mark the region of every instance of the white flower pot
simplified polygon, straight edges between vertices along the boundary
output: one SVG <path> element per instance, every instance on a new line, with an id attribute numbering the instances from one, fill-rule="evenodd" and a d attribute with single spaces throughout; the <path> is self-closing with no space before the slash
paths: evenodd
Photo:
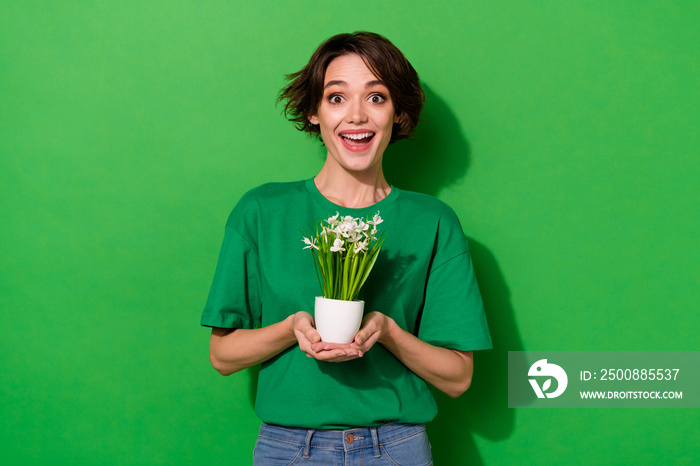
<path id="1" fill-rule="evenodd" d="M 364 301 L 349 301 L 330 299 L 322 297 L 315 297 L 315 317 L 316 328 L 321 336 L 322 341 L 326 342 L 346 344 L 352 342 L 360 327 L 362 321 L 364 308 Z"/>

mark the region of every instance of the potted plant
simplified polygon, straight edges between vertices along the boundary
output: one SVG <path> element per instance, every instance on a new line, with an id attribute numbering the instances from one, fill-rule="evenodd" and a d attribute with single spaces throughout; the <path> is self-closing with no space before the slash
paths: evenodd
<path id="1" fill-rule="evenodd" d="M 359 292 L 371 272 L 384 241 L 383 233 L 377 237 L 377 226 L 383 222 L 378 212 L 370 219 L 355 218 L 351 216 L 342 217 L 337 213 L 326 220 L 317 222 L 314 230 L 304 231 L 303 241 L 313 256 L 322 295 L 315 298 L 314 319 L 322 341 L 337 343 L 350 343 L 360 327 L 364 309 L 364 301 L 357 300 Z"/>

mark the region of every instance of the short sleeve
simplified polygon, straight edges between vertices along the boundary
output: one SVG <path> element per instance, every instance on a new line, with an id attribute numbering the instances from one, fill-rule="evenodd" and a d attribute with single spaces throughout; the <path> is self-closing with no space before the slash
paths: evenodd
<path id="1" fill-rule="evenodd" d="M 442 219 L 436 243 L 436 252 L 427 278 L 424 304 L 419 323 L 418 337 L 425 341 L 436 346 L 465 351 L 488 349 L 493 348 L 483 306 L 467 242 L 455 214 Z"/>
<path id="2" fill-rule="evenodd" d="M 242 235 L 229 225 L 227 225 L 213 281 L 201 320 L 201 325 L 212 327 L 252 329 L 259 323 L 261 314 L 261 306 L 257 252 Z"/>

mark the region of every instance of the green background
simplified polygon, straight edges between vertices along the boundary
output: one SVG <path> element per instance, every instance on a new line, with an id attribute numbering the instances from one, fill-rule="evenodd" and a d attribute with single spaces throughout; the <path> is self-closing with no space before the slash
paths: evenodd
<path id="1" fill-rule="evenodd" d="M 0 1 L 0 452 L 6 464 L 249 464 L 259 422 L 250 406 L 254 370 L 222 378 L 208 364 L 208 330 L 198 327 L 228 214 L 243 192 L 264 182 L 309 178 L 320 169 L 324 151 L 285 121 L 274 101 L 285 74 L 299 69 L 322 40 L 340 31 L 371 30 L 386 35 L 406 54 L 420 74 L 429 96 L 418 140 L 397 142 L 387 153 L 386 177 L 399 187 L 430 193 L 453 205 L 469 238 L 496 349 L 477 354 L 473 387 L 457 401 L 439 395 L 440 415 L 429 427 L 436 464 L 697 464 L 700 459 L 700 412 L 696 409 L 507 409 L 507 351 L 698 350 L 700 150 L 700 8 L 695 1 L 642 1 L 376 2 L 84 1 Z"/>

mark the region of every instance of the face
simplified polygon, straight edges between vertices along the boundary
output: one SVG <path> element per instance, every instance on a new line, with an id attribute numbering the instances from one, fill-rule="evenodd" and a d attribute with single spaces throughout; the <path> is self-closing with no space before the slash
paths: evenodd
<path id="1" fill-rule="evenodd" d="M 311 123 L 320 126 L 321 135 L 328 150 L 328 163 L 336 164 L 346 170 L 352 172 L 369 171 L 380 168 L 383 154 L 390 141 L 393 124 L 398 121 L 394 111 L 394 106 L 387 88 L 367 67 L 359 55 L 351 54 L 338 57 L 330 63 L 325 73 L 323 97 L 316 114 L 308 118 Z"/>

